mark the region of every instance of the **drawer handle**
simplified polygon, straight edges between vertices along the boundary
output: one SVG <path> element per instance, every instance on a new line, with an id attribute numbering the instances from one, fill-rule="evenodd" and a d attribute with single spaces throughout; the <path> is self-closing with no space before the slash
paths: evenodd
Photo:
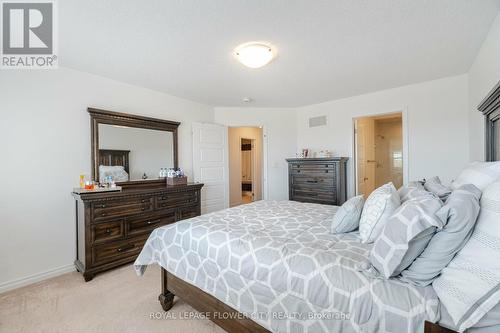
<path id="1" fill-rule="evenodd" d="M 160 222 L 161 221 L 159 218 L 158 220 L 150 221 L 147 222 L 148 225 L 156 224 Z"/>
<path id="2" fill-rule="evenodd" d="M 142 204 L 143 203 L 147 201 L 144 199 L 141 200 Z"/>
<path id="3" fill-rule="evenodd" d="M 110 234 L 111 232 L 111 228 L 110 230 L 109 228 L 105 230 L 106 235 L 107 234 Z"/>
<path id="4" fill-rule="evenodd" d="M 302 170 L 297 170 L 297 173 L 300 173 L 301 171 Z"/>
<path id="5" fill-rule="evenodd" d="M 307 183 L 318 183 L 318 181 L 316 180 L 307 180 Z"/>
<path id="6" fill-rule="evenodd" d="M 117 251 L 118 252 L 123 252 L 134 248 L 136 246 L 132 245 L 128 245 L 128 246 L 118 248 Z"/>
<path id="7" fill-rule="evenodd" d="M 329 173 L 329 170 L 325 170 L 325 173 Z"/>
<path id="8" fill-rule="evenodd" d="M 162 196 L 161 199 L 162 200 L 166 200 L 167 199 L 166 196 Z"/>
<path id="9" fill-rule="evenodd" d="M 106 213 L 102 213 L 101 216 L 101 217 L 105 217 L 107 214 Z"/>
<path id="10" fill-rule="evenodd" d="M 146 209 L 147 208 L 143 207 L 142 206 L 141 211 L 145 211 Z"/>
<path id="11" fill-rule="evenodd" d="M 101 206 L 100 204 L 100 208 L 106 208 L 106 204 L 102 204 Z"/>

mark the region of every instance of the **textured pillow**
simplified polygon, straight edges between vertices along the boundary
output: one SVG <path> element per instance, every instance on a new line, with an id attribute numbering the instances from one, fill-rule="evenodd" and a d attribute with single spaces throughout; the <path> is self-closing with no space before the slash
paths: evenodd
<path id="1" fill-rule="evenodd" d="M 363 195 L 362 195 L 351 198 L 347 201 L 339 208 L 334 216 L 333 221 L 331 227 L 331 233 L 335 234 L 340 233 L 344 233 L 353 231 L 358 228 L 359 222 L 363 207 L 365 201 Z"/>
<path id="2" fill-rule="evenodd" d="M 429 179 L 425 182 L 424 186 L 425 190 L 426 190 L 438 196 L 442 201 L 446 201 L 448 197 L 451 193 L 451 189 L 441 183 L 441 180 L 437 176 Z"/>
<path id="3" fill-rule="evenodd" d="M 359 224 L 360 236 L 362 243 L 372 243 L 380 234 L 386 223 L 389 218 L 400 205 L 400 199 L 397 191 L 392 182 L 380 187 L 370 194 L 364 206 Z"/>
<path id="4" fill-rule="evenodd" d="M 469 164 L 461 173 L 451 184 L 452 189 L 456 189 L 465 184 L 472 184 L 482 191 L 488 186 L 500 178 L 500 162 L 474 162 Z"/>
<path id="5" fill-rule="evenodd" d="M 399 193 L 401 203 L 407 202 L 406 201 L 416 197 L 416 194 L 421 193 L 420 191 L 424 191 L 424 187 L 421 182 L 417 181 L 412 181 L 407 184 L 403 185 L 402 187 L 398 189 L 398 195 Z"/>
<path id="6" fill-rule="evenodd" d="M 401 274 L 404 281 L 423 286 L 429 285 L 441 272 L 450 262 L 458 251 L 460 251 L 469 239 L 475 225 L 480 209 L 479 202 L 481 195 L 481 191 L 471 184 L 467 184 L 452 192 L 445 204 L 436 214 L 445 225 L 443 229 L 437 232 L 430 241 L 428 245 L 419 257 L 405 270 Z"/>
<path id="7" fill-rule="evenodd" d="M 375 242 L 370 254 L 370 261 L 374 268 L 385 278 L 389 278 L 397 275 L 408 266 L 422 253 L 437 229 L 442 227 L 443 223 L 435 214 L 442 206 L 441 200 L 429 192 L 427 195 L 405 202 L 390 218 L 378 239 Z"/>
<path id="8" fill-rule="evenodd" d="M 474 325 L 490 310 L 500 301 L 500 181 L 492 184 L 486 188 L 480 201 L 481 208 L 477 223 L 471 237 L 464 247 L 457 254 L 432 285 L 442 303 L 461 332 Z"/>

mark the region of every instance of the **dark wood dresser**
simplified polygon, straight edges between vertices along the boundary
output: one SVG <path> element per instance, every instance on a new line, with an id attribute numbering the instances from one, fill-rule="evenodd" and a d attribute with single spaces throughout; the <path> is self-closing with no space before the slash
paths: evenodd
<path id="1" fill-rule="evenodd" d="M 158 185 L 145 188 L 132 189 L 125 189 L 119 192 L 73 194 L 76 200 L 77 238 L 77 257 L 75 261 L 76 269 L 83 274 L 85 281 L 91 280 L 96 273 L 105 271 L 127 263 L 133 262 L 142 249 L 143 245 L 153 229 L 181 220 L 201 215 L 200 192 L 204 184 L 190 184 L 173 186 Z"/>
<path id="2" fill-rule="evenodd" d="M 289 174 L 289 200 L 341 206 L 346 200 L 347 194 L 347 181 L 346 171 L 347 157 L 341 157 L 337 158 L 297 158 L 287 159 Z"/>

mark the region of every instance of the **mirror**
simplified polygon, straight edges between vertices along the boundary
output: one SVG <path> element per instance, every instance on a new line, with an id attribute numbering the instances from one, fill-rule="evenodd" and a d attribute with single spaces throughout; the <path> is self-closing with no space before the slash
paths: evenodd
<path id="1" fill-rule="evenodd" d="M 123 184 L 141 181 L 149 181 L 165 182 L 160 177 L 160 169 L 177 168 L 177 129 L 180 123 L 164 120 L 89 108 L 88 111 L 91 116 L 93 180 L 103 183 L 112 180 L 118 183 Z"/>
<path id="2" fill-rule="evenodd" d="M 116 181 L 130 181 L 148 179 L 158 179 L 161 168 L 174 168 L 173 147 L 173 136 L 172 132 L 149 129 L 128 127 L 119 125 L 99 124 L 99 173 L 100 177 L 99 182 L 103 183 L 106 176 L 113 174 L 113 168 L 106 168 L 109 167 L 123 166 L 123 171 L 127 174 L 116 174 L 123 177 Z"/>

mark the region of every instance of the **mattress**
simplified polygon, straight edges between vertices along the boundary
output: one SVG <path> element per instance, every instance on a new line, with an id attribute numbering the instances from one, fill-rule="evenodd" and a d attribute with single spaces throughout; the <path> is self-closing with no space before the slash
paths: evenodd
<path id="1" fill-rule="evenodd" d="M 334 235 L 329 233 L 330 224 L 337 207 L 316 204 L 287 201 L 260 201 L 240 206 L 182 221 L 154 230 L 134 264 L 138 274 L 143 274 L 147 265 L 157 263 L 174 275 L 203 290 L 235 309 L 251 318 L 265 328 L 275 332 L 422 332 L 425 319 L 435 323 L 439 318 L 439 301 L 431 286 L 425 287 L 412 286 L 394 279 L 386 280 L 369 278 L 359 268 L 366 264 L 372 244 L 362 244 L 357 233 Z"/>

